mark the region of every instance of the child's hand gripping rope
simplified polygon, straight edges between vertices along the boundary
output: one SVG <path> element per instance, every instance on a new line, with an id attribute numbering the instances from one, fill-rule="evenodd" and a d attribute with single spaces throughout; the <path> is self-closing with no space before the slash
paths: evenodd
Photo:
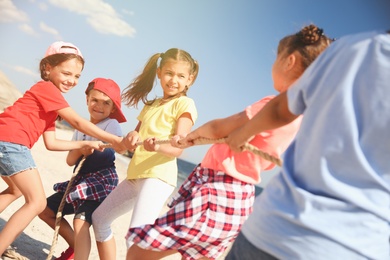
<path id="1" fill-rule="evenodd" d="M 225 143 L 226 139 L 226 138 L 215 139 L 203 138 L 202 137 L 195 139 L 190 142 L 183 143 L 181 138 L 176 136 L 169 140 L 154 140 L 155 145 L 156 144 L 169 144 L 169 143 L 173 146 L 184 149 L 190 147 L 194 145 L 201 145 L 219 143 Z M 267 160 L 279 166 L 283 163 L 281 159 L 260 150 L 254 146 L 248 143 L 242 146 L 242 150 L 246 150 L 251 152 L 262 157 Z M 142 145 L 143 145 L 143 141 L 136 141 L 132 147 L 136 148 L 137 146 Z M 108 148 L 112 146 L 109 144 L 105 144 L 100 147 Z"/>

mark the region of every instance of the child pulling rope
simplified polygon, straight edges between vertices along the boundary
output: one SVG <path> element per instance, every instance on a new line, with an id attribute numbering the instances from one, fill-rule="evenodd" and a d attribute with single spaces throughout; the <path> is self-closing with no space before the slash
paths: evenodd
<path id="1" fill-rule="evenodd" d="M 69 193 L 71 188 L 72 188 L 73 182 L 76 177 L 86 158 L 86 156 L 84 156 L 78 165 L 71 178 L 69 182 L 64 195 L 62 199 L 56 215 L 55 231 L 51 248 L 47 258 L 47 260 L 51 260 L 54 252 L 55 247 L 58 241 L 58 234 L 62 217 L 62 211 L 65 204 L 66 197 Z M 248 143 L 243 146 L 243 150 L 246 150 L 251 152 L 262 157 L 267 160 L 279 166 L 283 165 L 281 159 L 271 155 L 258 149 L 254 146 Z M 194 140 L 194 145 L 201 145 L 219 143 L 225 143 L 226 138 L 215 139 L 203 138 L 199 138 Z M 171 140 L 156 140 L 155 143 L 158 144 L 166 144 L 171 142 Z M 104 148 L 110 148 L 112 144 L 106 144 L 101 147 Z M 137 142 L 137 145 L 142 145 L 144 142 Z"/>

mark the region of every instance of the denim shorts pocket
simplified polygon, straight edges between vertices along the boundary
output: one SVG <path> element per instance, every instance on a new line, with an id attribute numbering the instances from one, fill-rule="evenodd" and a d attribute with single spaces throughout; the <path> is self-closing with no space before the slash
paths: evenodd
<path id="1" fill-rule="evenodd" d="M 0 175 L 5 176 L 11 176 L 14 174 L 30 169 L 37 168 L 31 154 L 31 151 L 25 146 L 18 144 L 11 143 L 7 142 L 0 142 Z"/>

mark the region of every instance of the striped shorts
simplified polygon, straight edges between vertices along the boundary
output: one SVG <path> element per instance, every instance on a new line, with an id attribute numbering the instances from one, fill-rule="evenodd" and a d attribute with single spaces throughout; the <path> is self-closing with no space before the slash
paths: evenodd
<path id="1" fill-rule="evenodd" d="M 243 223 L 252 211 L 254 199 L 254 185 L 240 181 L 222 172 L 218 172 L 211 169 L 203 168 L 198 165 L 189 176 L 168 205 L 170 209 L 156 220 L 154 224 L 145 225 L 134 228 L 130 228 L 126 236 L 127 242 L 132 242 L 145 249 L 162 251 L 165 250 L 178 250 L 185 259 L 197 259 L 203 257 L 214 259 L 218 258 L 236 238 L 240 230 Z"/>

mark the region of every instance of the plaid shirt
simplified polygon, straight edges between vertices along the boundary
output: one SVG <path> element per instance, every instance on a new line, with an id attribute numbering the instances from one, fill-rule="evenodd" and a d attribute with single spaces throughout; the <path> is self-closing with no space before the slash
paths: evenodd
<path id="1" fill-rule="evenodd" d="M 80 174 L 78 174 L 74 180 L 74 184 L 66 198 L 66 202 L 72 204 L 75 210 L 86 200 L 92 200 L 101 202 L 111 193 L 118 184 L 119 180 L 115 167 L 111 167 L 95 172 Z M 67 182 L 58 183 L 53 186 L 53 189 L 58 192 L 65 192 L 69 181 L 65 181 Z"/>
<path id="2" fill-rule="evenodd" d="M 185 259 L 190 260 L 205 257 L 212 259 L 216 259 L 225 251 L 230 244 L 237 236 L 243 223 L 252 211 L 254 199 L 254 185 L 240 181 L 222 172 L 218 172 L 210 169 L 197 166 L 182 185 L 176 195 L 168 205 L 171 209 L 157 219 L 154 224 L 144 225 L 134 228 L 130 228 L 126 236 L 127 240 L 135 243 L 142 248 L 152 250 L 165 250 L 174 249 L 179 251 Z"/>

